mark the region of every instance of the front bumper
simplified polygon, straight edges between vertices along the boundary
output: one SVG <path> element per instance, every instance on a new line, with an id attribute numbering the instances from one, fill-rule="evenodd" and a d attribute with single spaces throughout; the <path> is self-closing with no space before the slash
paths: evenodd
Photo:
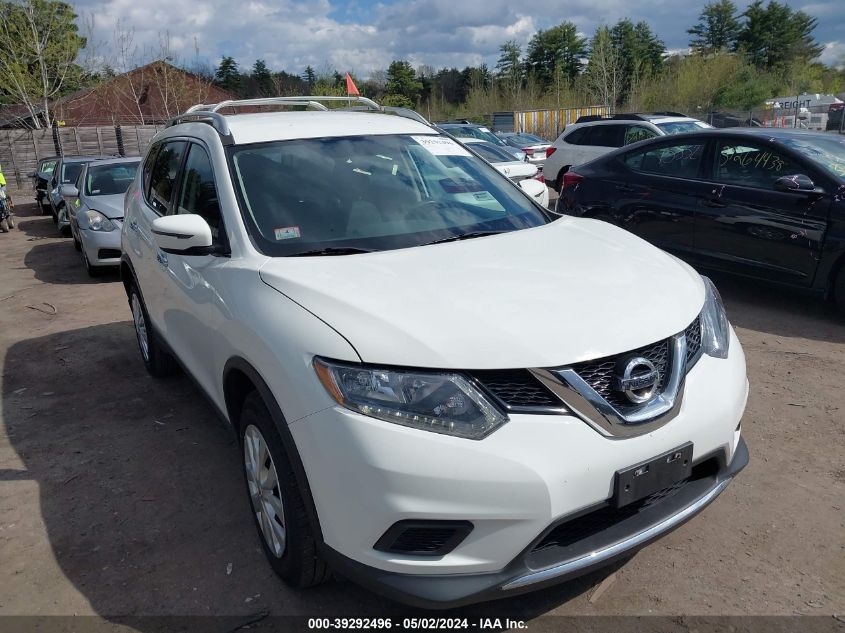
<path id="1" fill-rule="evenodd" d="M 494 598 L 509 592 L 527 590 L 589 571 L 592 562 L 608 563 L 689 519 L 714 498 L 747 460 L 738 429 L 748 394 L 744 353 L 733 331 L 730 356 L 725 360 L 703 356 L 687 375 L 683 398 L 676 416 L 664 425 L 639 436 L 622 439 L 603 436 L 575 415 L 511 414 L 509 422 L 481 441 L 465 440 L 390 424 L 334 406 L 297 420 L 289 426 L 306 471 L 328 559 L 340 572 L 407 602 L 443 606 Z M 606 505 L 614 492 L 614 473 L 689 443 L 693 444 L 692 464 L 719 463 L 710 482 L 700 478 L 660 504 L 662 509 L 640 514 L 638 522 L 616 521 L 602 537 L 611 540 L 578 542 L 542 554 L 532 550 L 550 528 Z M 470 521 L 473 531 L 453 550 L 435 557 L 380 551 L 373 546 L 398 521 Z M 604 552 L 609 546 L 625 542 L 621 547 Z M 542 570 L 546 576 L 525 576 Z"/>
<path id="2" fill-rule="evenodd" d="M 552 525 L 501 571 L 475 574 L 417 575 L 390 572 L 363 565 L 327 547 L 323 554 L 327 561 L 336 571 L 379 593 L 401 602 L 425 608 L 445 609 L 482 601 L 509 597 L 567 581 L 618 561 L 674 530 L 707 507 L 748 463 L 749 455 L 744 440 L 740 439 L 730 464 L 725 463 L 724 454 L 719 452 L 698 463 L 702 471 L 673 493 L 630 517 L 564 547 L 551 547 L 535 550 L 547 534 L 560 526 Z"/>
<path id="3" fill-rule="evenodd" d="M 89 263 L 93 266 L 119 266 L 121 255 L 121 237 L 120 222 L 112 220 L 118 225 L 116 229 L 108 232 L 94 231 L 77 226 L 79 238 Z"/>

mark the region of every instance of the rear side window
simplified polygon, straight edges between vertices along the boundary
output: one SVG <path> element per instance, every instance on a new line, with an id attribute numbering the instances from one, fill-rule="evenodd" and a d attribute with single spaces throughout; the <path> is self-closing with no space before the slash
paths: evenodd
<path id="1" fill-rule="evenodd" d="M 592 132 L 589 137 L 589 145 L 593 146 L 612 147 L 622 147 L 622 126 L 618 125 L 596 125 L 592 127 Z"/>
<path id="2" fill-rule="evenodd" d="M 665 145 L 629 153 L 625 156 L 624 161 L 627 166 L 634 171 L 657 175 L 694 179 L 698 177 L 703 156 L 704 143 L 686 143 L 682 144 Z"/>
<path id="3" fill-rule="evenodd" d="M 182 141 L 177 141 L 163 144 L 156 157 L 150 178 L 150 187 L 148 201 L 155 211 L 161 214 L 167 213 L 172 196 L 178 171 L 184 154 L 186 142 Z"/>
<path id="4" fill-rule="evenodd" d="M 175 210 L 175 214 L 197 214 L 204 218 L 209 224 L 215 243 L 218 241 L 221 224 L 221 215 L 211 162 L 205 150 L 198 145 L 192 144 L 184 167 L 180 190 L 179 201 Z"/>

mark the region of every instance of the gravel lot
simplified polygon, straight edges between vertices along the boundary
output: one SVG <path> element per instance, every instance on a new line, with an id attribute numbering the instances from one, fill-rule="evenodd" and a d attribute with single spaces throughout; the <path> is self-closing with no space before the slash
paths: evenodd
<path id="1" fill-rule="evenodd" d="M 0 236 L 0 360 L 2 367 L 2 416 L 0 420 L 0 614 L 96 614 L 113 621 L 121 616 L 206 614 L 237 616 L 245 621 L 255 614 L 277 614 L 398 616 L 409 611 L 342 580 L 304 592 L 290 591 L 275 578 L 262 556 L 243 490 L 239 453 L 232 438 L 192 383 L 183 376 L 162 383 L 147 376 L 139 359 L 124 292 L 116 276 L 90 281 L 69 238 L 59 238 L 49 217 L 36 216 L 34 205 L 19 205 L 19 228 Z M 831 615 L 845 613 L 845 380 L 845 325 L 826 304 L 792 293 L 719 277 L 718 283 L 747 356 L 751 393 L 743 426 L 753 461 L 730 488 L 704 514 L 615 568 L 539 593 L 462 610 L 462 614 L 531 619 L 544 614 L 665 615 L 786 614 Z"/>

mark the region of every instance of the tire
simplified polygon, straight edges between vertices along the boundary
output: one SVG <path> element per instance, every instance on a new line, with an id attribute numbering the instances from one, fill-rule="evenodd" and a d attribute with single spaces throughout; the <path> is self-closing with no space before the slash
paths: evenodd
<path id="1" fill-rule="evenodd" d="M 99 267 L 91 265 L 86 252 L 82 250 L 80 245 L 77 249 L 82 251 L 83 261 L 87 274 L 92 278 L 98 278 L 104 275 L 105 269 L 104 267 Z"/>
<path id="2" fill-rule="evenodd" d="M 73 239 L 73 244 L 76 251 L 78 252 L 82 251 L 82 246 L 80 241 L 75 237 Z M 86 260 L 86 265 L 87 263 L 87 258 Z"/>
<path id="3" fill-rule="evenodd" d="M 10 214 L 7 219 L 8 228 L 10 229 L 15 228 L 15 223 L 13 214 Z"/>
<path id="4" fill-rule="evenodd" d="M 157 335 L 151 326 L 148 314 L 142 298 L 134 282 L 130 285 L 129 299 L 130 309 L 132 313 L 136 335 L 142 360 L 148 373 L 154 377 L 161 378 L 171 376 L 177 372 L 178 366 L 173 356 L 163 349 L 157 339 Z"/>
<path id="5" fill-rule="evenodd" d="M 43 215 L 47 215 L 47 214 L 51 213 L 51 209 L 49 205 L 44 203 L 43 198 L 40 204 L 40 214 Z"/>
<path id="6" fill-rule="evenodd" d="M 52 220 L 54 224 L 58 224 L 58 212 L 53 210 L 51 206 L 50 212 L 52 216 Z"/>
<path id="7" fill-rule="evenodd" d="M 839 271 L 835 279 L 833 287 L 833 296 L 836 307 L 841 317 L 845 318 L 845 265 Z"/>
<path id="8" fill-rule="evenodd" d="M 4 218 L 0 223 L 0 231 L 6 233 L 9 231 L 9 227 L 7 219 Z"/>
<path id="9" fill-rule="evenodd" d="M 240 420 L 240 444 L 243 460 L 247 495 L 262 548 L 273 570 L 287 584 L 296 588 L 304 588 L 321 584 L 330 578 L 330 570 L 319 557 L 300 487 L 288 456 L 271 415 L 258 392 L 254 391 L 245 398 Z"/>

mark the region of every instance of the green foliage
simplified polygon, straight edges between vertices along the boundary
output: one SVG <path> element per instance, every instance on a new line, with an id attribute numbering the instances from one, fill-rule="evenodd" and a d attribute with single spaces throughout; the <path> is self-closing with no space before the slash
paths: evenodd
<path id="1" fill-rule="evenodd" d="M 693 36 L 689 44 L 694 51 L 704 53 L 713 53 L 735 49 L 741 28 L 737 15 L 737 6 L 730 0 L 719 0 L 705 5 L 697 24 L 686 31 Z"/>
<path id="2" fill-rule="evenodd" d="M 415 71 L 408 61 L 396 60 L 391 63 L 387 71 L 386 99 L 390 101 L 389 105 L 404 107 L 414 107 L 419 97 L 423 87 L 421 82 L 417 79 Z"/>
<path id="3" fill-rule="evenodd" d="M 576 25 L 571 22 L 564 22 L 547 30 L 540 30 L 531 39 L 528 46 L 525 65 L 529 73 L 534 74 L 542 87 L 549 87 L 563 79 L 568 82 L 572 82 L 580 73 L 582 69 L 582 58 L 586 55 L 587 45 L 586 38 L 579 36 Z"/>
<path id="4" fill-rule="evenodd" d="M 241 89 L 242 78 L 236 61 L 231 56 L 223 56 L 220 64 L 216 70 L 214 83 L 223 89 L 236 94 L 240 93 Z"/>
<path id="5" fill-rule="evenodd" d="M 755 0 L 747 9 L 743 15 L 747 21 L 738 36 L 737 42 L 738 48 L 746 52 L 753 66 L 767 70 L 783 70 L 796 61 L 808 62 L 817 57 L 824 50 L 813 38 L 812 33 L 817 23 L 816 19 L 799 10 L 795 11 L 785 4 L 772 0 L 764 8 L 762 0 Z"/>
<path id="6" fill-rule="evenodd" d="M 515 40 L 509 40 L 500 46 L 500 55 L 496 65 L 496 76 L 509 92 L 516 94 L 519 90 L 522 84 L 524 77 L 524 69 L 521 58 L 522 54 L 521 48 Z"/>
<path id="7" fill-rule="evenodd" d="M 316 73 L 312 66 L 308 65 L 305 69 L 302 78 L 307 85 L 310 91 L 312 89 L 316 81 Z"/>
<path id="8" fill-rule="evenodd" d="M 80 88 L 82 69 L 75 62 L 79 52 L 86 44 L 85 38 L 80 36 L 75 21 L 77 16 L 69 3 L 53 0 L 16 0 L 9 2 L 0 2 L 0 93 L 6 100 L 25 104 L 31 115 L 42 109 L 44 121 L 50 122 L 50 100 Z M 34 117 L 34 125 L 40 125 L 38 118 Z"/>
<path id="9" fill-rule="evenodd" d="M 633 90 L 637 83 L 658 74 L 663 69 L 663 58 L 665 54 L 665 46 L 662 41 L 657 38 L 647 23 L 641 21 L 635 25 L 628 19 L 623 19 L 616 23 L 610 30 L 611 40 L 614 48 L 618 51 L 623 79 L 620 94 L 622 100 Z"/>
<path id="10" fill-rule="evenodd" d="M 264 60 L 259 59 L 254 62 L 251 74 L 251 78 L 256 90 L 260 96 L 272 96 L 275 91 L 272 74 L 267 67 Z"/>

